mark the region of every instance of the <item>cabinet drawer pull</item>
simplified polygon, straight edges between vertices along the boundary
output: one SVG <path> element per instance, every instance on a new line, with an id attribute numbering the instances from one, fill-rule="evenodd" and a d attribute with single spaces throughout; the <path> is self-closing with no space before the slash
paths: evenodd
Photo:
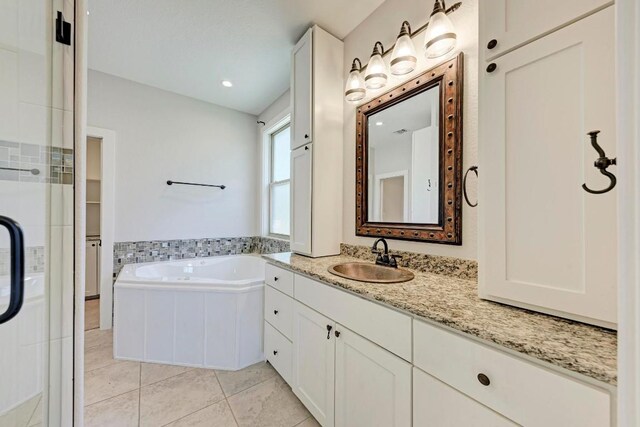
<path id="1" fill-rule="evenodd" d="M 277 310 L 273 310 L 274 315 L 277 315 L 279 311 Z"/>
<path id="2" fill-rule="evenodd" d="M 306 149 L 304 150 L 309 150 L 309 147 L 307 146 L 303 147 Z"/>
<path id="3" fill-rule="evenodd" d="M 488 42 L 487 47 L 489 49 L 494 49 L 497 45 L 497 40 L 495 39 L 493 39 Z"/>
<path id="4" fill-rule="evenodd" d="M 330 333 L 333 328 L 331 325 L 327 325 L 327 339 L 330 339 Z"/>
<path id="5" fill-rule="evenodd" d="M 477 376 L 478 381 L 484 386 L 489 386 L 490 384 L 490 379 L 485 374 L 481 373 L 480 372 Z"/>
<path id="6" fill-rule="evenodd" d="M 486 71 L 490 73 L 496 70 L 497 66 L 495 63 L 491 63 L 487 66 Z"/>
<path id="7" fill-rule="evenodd" d="M 308 139 L 309 137 L 308 133 L 307 135 L 306 133 L 304 136 L 305 139 Z"/>
<path id="8" fill-rule="evenodd" d="M 278 354 L 278 351 L 276 350 L 274 350 L 273 353 L 274 356 Z"/>
<path id="9" fill-rule="evenodd" d="M 274 276 L 274 281 L 278 281 L 280 279 L 276 276 Z"/>

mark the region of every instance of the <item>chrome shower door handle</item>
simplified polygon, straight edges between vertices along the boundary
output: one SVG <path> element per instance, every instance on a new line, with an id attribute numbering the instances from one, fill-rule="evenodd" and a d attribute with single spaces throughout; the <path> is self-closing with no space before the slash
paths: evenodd
<path id="1" fill-rule="evenodd" d="M 10 239 L 10 285 L 9 304 L 4 313 L 0 314 L 0 324 L 6 323 L 17 315 L 20 311 L 22 307 L 24 298 L 24 239 L 22 230 L 19 224 L 10 218 L 4 216 L 0 216 L 0 225 L 4 226 L 8 231 Z"/>

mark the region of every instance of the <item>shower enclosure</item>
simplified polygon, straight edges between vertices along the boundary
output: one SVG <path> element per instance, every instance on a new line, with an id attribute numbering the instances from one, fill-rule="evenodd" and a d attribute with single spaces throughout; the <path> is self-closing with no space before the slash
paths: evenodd
<path id="1" fill-rule="evenodd" d="M 73 249 L 74 245 L 73 215 L 74 139 L 73 131 L 74 75 L 74 0 L 8 0 L 0 2 L 0 427 L 45 426 L 71 426 L 73 402 L 73 353 L 74 309 Z"/>

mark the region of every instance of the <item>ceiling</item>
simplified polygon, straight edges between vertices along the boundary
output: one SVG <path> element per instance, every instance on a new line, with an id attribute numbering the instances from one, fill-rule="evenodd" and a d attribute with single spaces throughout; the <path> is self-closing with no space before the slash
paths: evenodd
<path id="1" fill-rule="evenodd" d="M 385 0 L 122 0 L 89 0 L 89 68 L 180 94 L 256 115 L 260 113 L 289 88 L 290 52 L 295 43 L 313 22 L 342 39 Z M 234 83 L 232 88 L 224 88 L 220 82 L 226 79 Z"/>

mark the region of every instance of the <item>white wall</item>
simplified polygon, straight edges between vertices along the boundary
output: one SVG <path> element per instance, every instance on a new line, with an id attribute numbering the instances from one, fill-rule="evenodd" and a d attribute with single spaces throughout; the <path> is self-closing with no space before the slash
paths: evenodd
<path id="1" fill-rule="evenodd" d="M 455 50 L 451 55 L 435 60 L 425 60 L 423 52 L 423 33 L 413 38 L 418 54 L 418 67 L 414 72 L 402 78 L 391 78 L 388 88 L 377 91 L 368 91 L 368 96 L 363 103 L 396 86 L 462 51 L 465 55 L 464 68 L 463 153 L 464 169 L 477 162 L 477 115 L 478 77 L 477 73 L 478 51 L 478 0 L 465 0 L 459 10 L 450 15 L 458 35 L 458 43 Z M 363 63 L 367 62 L 374 44 L 379 39 L 386 48 L 394 43 L 403 20 L 409 20 L 413 28 L 417 28 L 427 22 L 433 3 L 422 0 L 387 0 L 344 39 L 344 63 L 350 65 L 354 57 L 359 57 Z M 369 245 L 373 242 L 371 238 L 355 236 L 355 106 L 345 102 L 344 115 L 344 141 L 343 242 L 352 244 Z M 471 259 L 477 259 L 477 210 L 463 205 L 463 245 L 459 246 L 400 241 L 395 239 L 390 246 L 394 249 Z M 470 179 L 469 195 L 473 201 L 476 196 L 476 187 Z M 345 80 L 350 68 L 345 67 Z"/>
<path id="2" fill-rule="evenodd" d="M 256 199 L 258 166 L 257 125 L 255 116 L 232 110 L 95 71 L 90 71 L 88 85 L 88 125 L 116 131 L 115 241 L 130 241 L 242 236 L 255 235 L 257 231 L 257 204 Z M 225 190 L 201 187 L 169 186 L 165 184 L 168 179 L 227 185 Z"/>

